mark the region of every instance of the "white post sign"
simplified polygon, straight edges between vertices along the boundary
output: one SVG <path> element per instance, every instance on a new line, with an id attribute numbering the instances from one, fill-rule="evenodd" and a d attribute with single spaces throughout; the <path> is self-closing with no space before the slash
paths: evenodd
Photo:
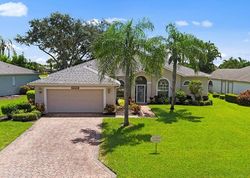
<path id="1" fill-rule="evenodd" d="M 151 140 L 152 143 L 155 143 L 155 154 L 157 154 L 157 143 L 160 143 L 161 141 L 161 136 L 155 135 L 153 136 L 152 136 L 150 140 Z"/>

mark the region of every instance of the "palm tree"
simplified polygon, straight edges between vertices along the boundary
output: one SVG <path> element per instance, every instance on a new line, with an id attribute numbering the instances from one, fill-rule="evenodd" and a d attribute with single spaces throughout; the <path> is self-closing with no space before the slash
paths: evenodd
<path id="1" fill-rule="evenodd" d="M 153 74 L 159 76 L 165 60 L 165 47 L 161 37 L 148 38 L 145 31 L 148 30 L 152 31 L 154 27 L 152 23 L 146 19 L 144 19 L 133 25 L 133 20 L 130 20 L 124 23 L 120 22 L 116 22 L 111 25 L 105 32 L 100 35 L 94 43 L 92 48 L 93 54 L 97 61 L 99 73 L 102 79 L 105 75 L 114 76 L 120 69 L 125 73 L 124 92 L 125 103 L 124 120 L 124 127 L 129 125 L 128 111 L 129 107 L 129 98 L 131 87 L 132 82 L 134 79 L 134 73 L 139 70 L 143 69 L 147 74 Z"/>
<path id="2" fill-rule="evenodd" d="M 189 63 L 195 71 L 196 72 L 198 71 L 199 67 L 199 62 L 201 59 L 206 60 L 207 56 L 206 43 L 205 43 L 194 36 L 189 34 L 182 33 L 178 31 L 174 24 L 171 24 L 167 25 L 166 30 L 168 33 L 168 37 L 166 41 L 167 53 L 168 57 L 168 63 L 173 65 L 172 80 L 172 97 L 170 110 L 172 111 L 174 110 L 176 90 L 176 78 L 177 68 L 178 64 Z"/>
<path id="3" fill-rule="evenodd" d="M 13 46 L 13 44 L 11 40 L 4 40 L 0 35 L 0 55 L 5 55 L 5 51 L 7 51 L 7 54 L 8 58 L 10 57 L 11 53 L 12 52 L 15 56 L 16 54 L 16 52 Z"/>

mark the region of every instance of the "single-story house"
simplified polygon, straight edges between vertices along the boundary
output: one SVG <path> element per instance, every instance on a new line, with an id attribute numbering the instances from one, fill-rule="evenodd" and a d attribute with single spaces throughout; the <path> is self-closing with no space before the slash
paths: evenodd
<path id="1" fill-rule="evenodd" d="M 21 67 L 10 64 L 0 61 L 0 96 L 5 96 L 19 94 L 20 87 L 27 84 L 28 83 L 33 81 L 39 79 L 39 75 L 37 72 Z"/>
<path id="2" fill-rule="evenodd" d="M 209 84 L 210 88 L 212 92 L 221 93 L 223 94 L 230 93 L 238 94 L 247 90 L 250 90 L 250 66 L 239 69 L 218 69 L 211 74 L 211 80 Z"/>
<path id="3" fill-rule="evenodd" d="M 117 96 L 122 97 L 123 93 L 124 79 L 124 75 L 122 72 L 118 72 L 116 79 L 106 76 L 101 82 L 98 73 L 98 71 L 95 59 L 63 70 L 52 74 L 47 77 L 30 83 L 30 85 L 35 86 L 36 94 L 35 102 L 37 103 L 44 104 L 45 108 L 45 112 L 53 113 L 64 112 L 102 112 L 106 104 L 115 104 Z M 148 76 L 142 71 L 136 73 L 135 80 L 131 89 L 131 98 L 138 103 L 144 104 L 150 101 L 150 97 L 154 97 L 156 95 L 163 95 L 166 97 L 171 97 L 172 73 L 172 66 L 167 64 L 166 63 L 162 77 L 158 78 L 152 76 Z M 178 66 L 177 73 L 177 83 L 176 88 L 184 90 L 189 95 L 188 85 L 191 80 L 201 80 L 203 87 L 203 95 L 208 95 L 208 83 L 210 79 L 210 75 L 200 72 L 195 73 L 194 70 L 183 66 Z"/>

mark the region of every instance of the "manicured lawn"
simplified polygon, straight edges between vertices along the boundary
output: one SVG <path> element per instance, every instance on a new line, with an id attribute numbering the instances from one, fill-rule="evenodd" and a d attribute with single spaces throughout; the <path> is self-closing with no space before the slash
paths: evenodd
<path id="1" fill-rule="evenodd" d="M 2 106 L 12 103 L 16 103 L 25 102 L 27 101 L 27 99 L 26 95 L 24 95 L 19 97 L 13 98 L 3 98 L 5 99 L 1 98 L 0 99 L 0 117 L 3 116 L 1 109 Z"/>
<path id="2" fill-rule="evenodd" d="M 0 121 L 0 150 L 1 150 L 10 143 L 14 140 L 32 125 L 32 123 L 30 122 L 23 122 L 5 121 Z M 16 98 L 8 99 L 0 99 L 0 116 L 4 116 L 3 115 L 1 111 L 1 106 L 6 105 L 12 103 L 16 103 L 28 101 L 26 95 Z"/>
<path id="3" fill-rule="evenodd" d="M 23 122 L 5 121 L 0 121 L 0 151 L 9 144 L 13 141 L 26 130 L 30 127 L 32 126 L 32 122 Z"/>
<path id="4" fill-rule="evenodd" d="M 229 103 L 219 99 L 214 99 L 214 105 L 201 107 L 193 106 L 176 106 L 176 111 L 173 113 L 168 113 L 169 105 L 152 105 L 151 107 L 158 116 L 158 119 L 130 119 L 133 125 L 125 129 L 120 128 L 123 119 L 105 119 L 103 125 L 103 143 L 101 144 L 100 159 L 109 167 L 117 173 L 118 177 L 150 177 L 154 178 L 169 177 L 174 178 L 193 177 L 197 178 L 206 177 L 220 178 L 227 177 L 250 177 L 250 107 L 244 107 Z M 151 135 L 161 135 L 162 141 L 158 146 L 159 154 L 153 154 L 154 150 L 154 144 L 150 142 Z"/>

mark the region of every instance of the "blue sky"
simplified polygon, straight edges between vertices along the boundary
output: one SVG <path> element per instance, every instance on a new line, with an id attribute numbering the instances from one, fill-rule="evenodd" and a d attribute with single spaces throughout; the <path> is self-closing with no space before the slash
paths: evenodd
<path id="1" fill-rule="evenodd" d="M 39 0 L 22 0 L 16 1 L 0 0 L 0 35 L 6 39 L 12 39 L 18 34 L 23 34 L 28 30 L 29 26 L 28 22 L 35 18 L 42 18 L 56 11 L 69 14 L 73 17 L 85 20 L 98 19 L 110 19 L 114 18 L 123 19 L 139 19 L 147 16 L 154 24 L 155 28 L 154 35 L 166 35 L 165 29 L 166 23 L 175 22 L 180 30 L 184 32 L 191 33 L 204 40 L 213 42 L 219 47 L 224 59 L 232 56 L 237 57 L 242 57 L 250 61 L 250 9 L 250 1 L 244 0 L 233 1 L 227 0 L 209 0 L 205 1 L 191 0 L 122 0 L 63 0 Z M 46 55 L 34 47 L 21 46 L 16 43 L 16 49 L 19 53 L 24 52 L 25 56 L 35 61 L 44 62 L 48 59 Z M 222 61 L 216 61 L 217 65 Z"/>

